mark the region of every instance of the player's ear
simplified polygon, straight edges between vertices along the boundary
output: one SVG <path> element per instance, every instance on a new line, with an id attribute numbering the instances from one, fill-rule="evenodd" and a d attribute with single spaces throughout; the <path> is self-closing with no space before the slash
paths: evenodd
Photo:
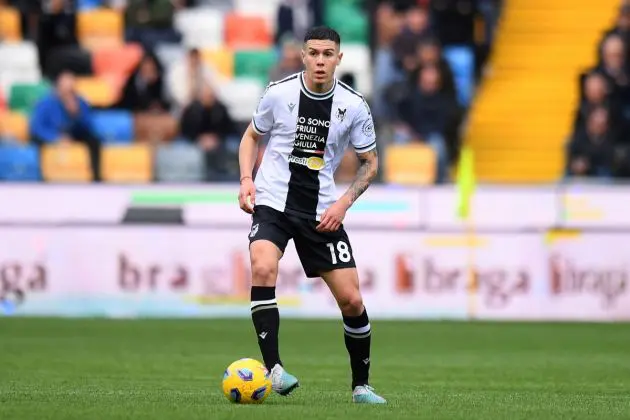
<path id="1" fill-rule="evenodd" d="M 343 53 L 341 52 L 338 53 L 337 65 L 339 65 L 340 64 L 343 57 Z"/>

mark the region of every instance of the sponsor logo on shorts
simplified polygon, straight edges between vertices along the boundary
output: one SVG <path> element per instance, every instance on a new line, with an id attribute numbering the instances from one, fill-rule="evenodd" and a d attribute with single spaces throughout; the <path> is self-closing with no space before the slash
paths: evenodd
<path id="1" fill-rule="evenodd" d="M 289 155 L 289 162 L 297 164 L 308 167 L 309 169 L 318 171 L 324 168 L 324 159 L 320 157 L 315 156 L 306 158 L 307 157 L 298 157 L 293 155 Z"/>
<path id="2" fill-rule="evenodd" d="M 250 238 L 254 238 L 257 233 L 259 228 L 259 224 L 256 224 L 252 226 L 250 234 Z"/>

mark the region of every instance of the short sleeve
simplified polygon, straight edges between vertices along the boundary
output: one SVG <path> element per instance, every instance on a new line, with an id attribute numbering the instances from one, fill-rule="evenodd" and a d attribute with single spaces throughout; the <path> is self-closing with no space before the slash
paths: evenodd
<path id="1" fill-rule="evenodd" d="M 357 153 L 364 153 L 376 148 L 376 138 L 373 120 L 368 104 L 364 101 L 363 102 L 355 115 L 350 135 L 350 141 Z"/>
<path id="2" fill-rule="evenodd" d="M 259 102 L 252 119 L 252 124 L 255 132 L 260 135 L 263 135 L 270 131 L 272 127 L 274 119 L 273 114 L 273 99 L 270 93 L 270 86 L 267 86 Z"/>

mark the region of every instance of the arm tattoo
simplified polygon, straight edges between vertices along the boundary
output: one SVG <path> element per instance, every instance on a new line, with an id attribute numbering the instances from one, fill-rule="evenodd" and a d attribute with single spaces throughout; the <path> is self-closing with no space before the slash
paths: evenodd
<path id="1" fill-rule="evenodd" d="M 355 179 L 348 190 L 351 205 L 365 192 L 376 175 L 378 170 L 378 153 L 376 148 L 365 153 L 357 154 L 360 161 L 360 166 Z"/>

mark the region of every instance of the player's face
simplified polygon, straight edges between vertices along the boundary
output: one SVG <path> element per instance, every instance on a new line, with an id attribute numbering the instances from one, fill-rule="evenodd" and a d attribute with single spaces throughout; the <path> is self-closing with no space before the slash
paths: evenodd
<path id="1" fill-rule="evenodd" d="M 309 40 L 305 45 L 302 52 L 302 56 L 307 75 L 315 84 L 324 84 L 329 82 L 333 79 L 337 65 L 339 64 L 343 54 L 339 52 L 337 44 L 333 41 L 327 40 Z"/>

